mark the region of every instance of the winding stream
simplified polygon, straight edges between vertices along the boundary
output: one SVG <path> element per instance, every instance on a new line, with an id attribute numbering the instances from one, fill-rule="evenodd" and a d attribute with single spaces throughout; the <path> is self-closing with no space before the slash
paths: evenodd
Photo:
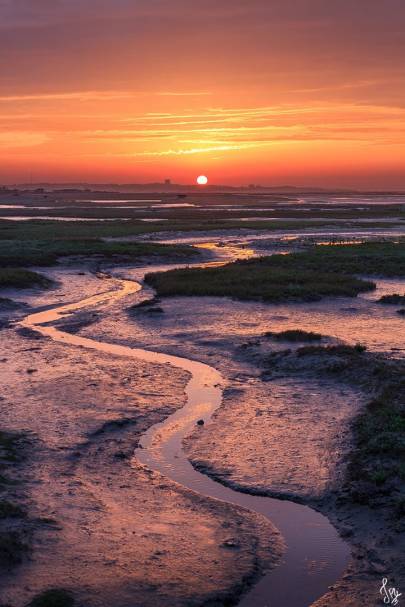
<path id="1" fill-rule="evenodd" d="M 113 355 L 135 358 L 151 363 L 168 364 L 186 371 L 191 375 L 186 390 L 187 400 L 186 405 L 161 423 L 153 426 L 142 436 L 140 446 L 135 453 L 136 459 L 146 466 L 200 494 L 240 506 L 265 516 L 276 526 L 283 536 L 287 547 L 279 566 L 268 573 L 241 599 L 239 605 L 243 607 L 307 607 L 326 592 L 329 586 L 339 578 L 349 561 L 350 553 L 347 545 L 339 536 L 326 517 L 306 506 L 288 501 L 242 493 L 224 486 L 194 469 L 182 451 L 182 441 L 195 427 L 197 420 L 203 419 L 206 424 L 216 409 L 221 405 L 223 378 L 217 370 L 203 363 L 176 356 L 116 344 L 106 343 L 64 332 L 49 324 L 85 308 L 111 303 L 142 290 L 142 284 L 133 281 L 119 280 L 120 288 L 90 297 L 78 302 L 31 314 L 19 323 L 23 327 L 34 329 L 58 342 L 99 351 Z"/>

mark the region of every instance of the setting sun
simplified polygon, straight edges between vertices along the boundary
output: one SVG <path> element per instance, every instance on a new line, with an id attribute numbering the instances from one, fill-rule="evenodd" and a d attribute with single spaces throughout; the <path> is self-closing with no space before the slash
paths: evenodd
<path id="1" fill-rule="evenodd" d="M 0 606 L 27 607 L 179 607 L 212 605 L 314 607 L 365 605 L 405 607 L 403 525 L 405 482 L 402 467 L 404 395 L 405 234 L 405 0 L 9 0 L 0 0 L 0 369 L 7 380 L 0 390 Z"/>

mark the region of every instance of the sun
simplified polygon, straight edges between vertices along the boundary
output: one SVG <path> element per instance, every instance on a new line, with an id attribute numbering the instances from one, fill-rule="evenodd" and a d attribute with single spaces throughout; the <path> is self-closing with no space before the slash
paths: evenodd
<path id="1" fill-rule="evenodd" d="M 200 185 L 206 185 L 208 182 L 208 178 L 205 176 L 204 175 L 200 175 L 197 179 L 197 184 Z"/>

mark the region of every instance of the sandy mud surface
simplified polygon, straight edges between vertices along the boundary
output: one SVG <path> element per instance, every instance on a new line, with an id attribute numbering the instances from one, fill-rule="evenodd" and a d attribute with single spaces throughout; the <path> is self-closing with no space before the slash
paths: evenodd
<path id="1" fill-rule="evenodd" d="M 352 547 L 353 560 L 345 575 L 316 605 L 322 607 L 333 605 L 344 607 L 357 604 L 378 605 L 382 602 L 379 591 L 383 575 L 399 580 L 405 571 L 398 556 L 403 549 L 400 538 L 387 519 L 384 503 L 378 511 L 339 501 L 338 494 L 346 468 L 347 457 L 352 447 L 351 424 L 370 396 L 364 388 L 303 373 L 302 377 L 286 372 L 272 381 L 262 382 L 261 360 L 269 348 L 261 343 L 260 335 L 267 330 L 277 331 L 293 328 L 318 331 L 328 336 L 322 343 L 365 342 L 370 349 L 401 358 L 403 349 L 402 319 L 398 320 L 391 310 L 374 302 L 374 298 L 338 299 L 313 304 L 274 306 L 212 298 L 171 298 L 157 304 L 163 311 L 153 315 L 146 310 L 128 311 L 111 308 L 109 314 L 83 330 L 83 334 L 105 340 L 137 345 L 207 362 L 221 371 L 228 381 L 223 404 L 210 425 L 197 429 L 186 442 L 187 453 L 194 465 L 223 483 L 244 491 L 282 497 L 307 503 L 326 514 Z M 379 281 L 378 296 L 401 289 L 402 281 Z M 256 340 L 256 347 L 246 352 L 245 344 Z M 287 344 L 272 344 L 272 350 L 283 349 Z"/>
<path id="2" fill-rule="evenodd" d="M 23 607 L 38 593 L 50 587 L 63 587 L 73 591 L 79 605 L 105 607 L 113 604 L 118 607 L 203 605 L 216 600 L 222 603 L 241 593 L 245 585 L 274 563 L 281 550 L 281 542 L 271 526 L 263 518 L 232 506 L 201 497 L 139 465 L 131 466 L 130 461 L 141 434 L 149 427 L 166 417 L 183 404 L 187 374 L 168 366 L 148 364 L 58 344 L 17 328 L 6 328 L 1 331 L 0 356 L 3 382 L 0 404 L 1 429 L 27 433 L 26 460 L 20 465 L 19 476 L 24 482 L 18 490 L 17 500 L 27 511 L 30 523 L 26 538 L 31 548 L 21 565 L 9 571 L 3 567 L 0 580 L 0 604 Z M 75 284 L 74 295 L 81 293 L 81 297 L 106 289 L 104 281 L 84 292 L 84 284 Z M 229 548 L 227 544 L 231 538 L 238 538 L 238 549 Z M 61 298 L 72 292 L 70 283 Z M 53 292 L 47 301 L 60 298 Z M 12 523 L 18 529 L 18 520 Z"/>
<path id="3" fill-rule="evenodd" d="M 223 405 L 216 414 L 213 423 L 205 429 L 198 428 L 185 442 L 186 452 L 196 467 L 222 479 L 226 478 L 229 485 L 271 495 L 290 496 L 297 501 L 320 497 L 337 481 L 336 476 L 341 473 L 339 465 L 350 447 L 350 442 L 347 429 L 349 421 L 355 416 L 362 404 L 362 396 L 353 389 L 342 387 L 333 382 L 304 379 L 298 380 L 281 379 L 266 383 L 254 378 L 237 387 L 232 387 L 225 392 Z"/>
<path id="4" fill-rule="evenodd" d="M 1 574 L 0 604 L 22 607 L 37 593 L 53 585 L 73 589 L 82 607 L 107 607 L 222 605 L 240 595 L 245 587 L 279 559 L 282 542 L 272 526 L 257 515 L 197 495 L 139 465 L 129 463 L 142 433 L 184 404 L 187 374 L 168 366 L 147 364 L 58 344 L 12 327 L 1 330 L 0 363 L 5 380 L 0 397 L 0 427 L 28 433 L 27 457 L 21 466 L 22 487 L 18 497 L 29 512 L 31 553 L 17 569 Z M 399 357 L 403 355 L 403 320 L 390 308 L 374 302 L 376 295 L 306 304 L 268 305 L 215 298 L 174 298 L 155 303 L 155 309 L 128 310 L 130 306 L 154 294 L 147 290 L 94 311 L 89 310 L 59 324 L 62 329 L 103 341 L 165 352 L 206 362 L 219 370 L 228 382 L 223 403 L 208 426 L 200 427 L 184 442 L 187 454 L 197 468 L 239 490 L 277 496 L 307 503 L 326 514 L 352 546 L 353 560 L 342 580 L 316 606 L 380 605 L 379 589 L 381 576 L 400 571 L 393 560 L 399 551 L 398 540 L 380 513 L 340 502 L 336 497 L 352 444 L 351 425 L 368 395 L 353 385 L 311 375 L 283 374 L 264 382 L 262 362 L 269 348 L 259 337 L 265 332 L 301 328 L 330 336 L 325 342 L 365 343 L 370 349 Z M 60 283 L 52 292 L 21 292 L 17 299 L 33 307 L 67 302 L 115 288 L 116 280 L 80 273 L 71 267 L 43 272 Z M 377 295 L 403 291 L 403 281 L 379 281 Z M 143 275 L 143 269 L 120 268 L 113 273 L 137 280 Z M 20 318 L 26 309 L 3 310 L 3 317 Z M 226 542 L 238 537 L 239 549 L 230 549 Z"/>

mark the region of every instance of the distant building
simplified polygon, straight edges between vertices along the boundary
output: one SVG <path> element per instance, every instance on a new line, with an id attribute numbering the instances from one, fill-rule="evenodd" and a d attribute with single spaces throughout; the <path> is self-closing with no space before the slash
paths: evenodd
<path id="1" fill-rule="evenodd" d="M 167 185 L 171 185 L 171 179 L 165 179 L 164 184 Z"/>

